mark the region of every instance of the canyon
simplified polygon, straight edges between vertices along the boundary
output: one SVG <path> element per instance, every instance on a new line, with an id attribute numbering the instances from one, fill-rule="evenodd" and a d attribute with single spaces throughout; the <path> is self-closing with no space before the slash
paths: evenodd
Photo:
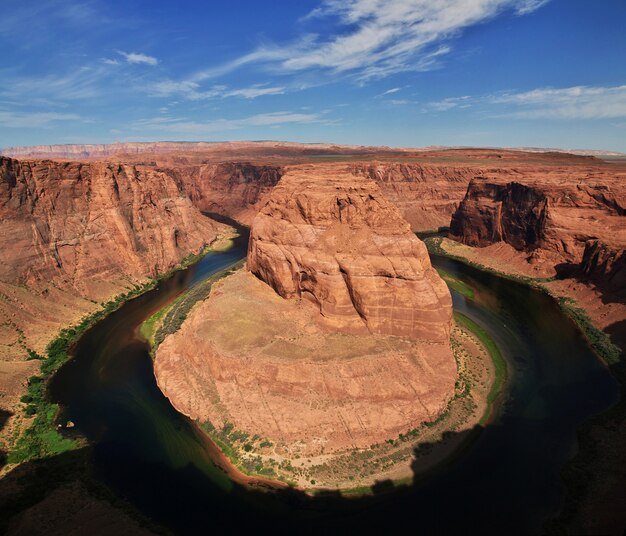
<path id="1" fill-rule="evenodd" d="M 252 227 L 247 269 L 214 285 L 209 299 L 197 304 L 178 332 L 166 338 L 157 351 L 155 369 L 160 385 L 179 411 L 218 431 L 226 426 L 258 436 L 271 445 L 260 455 L 294 461 L 296 456 L 307 457 L 312 467 L 329 456 L 379 443 L 436 418 L 455 391 L 456 366 L 448 342 L 455 336 L 447 288 L 432 269 L 423 245 L 411 232 L 450 227 L 450 238 L 441 242 L 443 252 L 495 270 L 540 282 L 556 298 L 575 301 L 622 348 L 626 347 L 625 263 L 626 165 L 620 160 L 607 161 L 589 156 L 487 149 L 399 149 L 271 142 L 199 144 L 163 142 L 106 146 L 50 146 L 5 150 L 0 158 L 0 220 L 3 242 L 0 254 L 0 407 L 12 414 L 20 411 L 19 397 L 41 362 L 28 359 L 30 349 L 42 354 L 61 328 L 75 324 L 114 297 L 131 292 L 195 254 L 227 241 L 234 231 L 218 221 L 225 216 Z"/>
<path id="2" fill-rule="evenodd" d="M 208 299 L 197 304 L 177 332 L 165 339 L 156 352 L 155 372 L 159 386 L 177 409 L 218 432 L 228 426 L 249 437 L 260 437 L 274 447 L 262 450 L 265 460 L 313 463 L 321 455 L 328 464 L 333 457 L 354 449 L 366 449 L 437 419 L 454 395 L 457 367 L 450 345 L 452 306 L 448 288 L 430 264 L 426 248 L 373 181 L 330 167 L 303 165 L 288 170 L 252 223 L 246 269 L 216 284 Z"/>

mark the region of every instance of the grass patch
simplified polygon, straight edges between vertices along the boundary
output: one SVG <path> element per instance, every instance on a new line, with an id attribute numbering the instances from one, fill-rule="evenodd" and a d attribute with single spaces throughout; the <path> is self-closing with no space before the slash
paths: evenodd
<path id="1" fill-rule="evenodd" d="M 140 327 L 141 334 L 150 342 L 152 355 L 167 336 L 178 331 L 191 310 L 196 303 L 205 299 L 209 296 L 213 283 L 233 273 L 244 265 L 244 259 L 200 282 L 179 296 L 172 302 L 149 317 Z"/>
<path id="2" fill-rule="evenodd" d="M 621 351 L 619 347 L 612 343 L 610 337 L 604 332 L 596 327 L 586 312 L 581 308 L 575 306 L 575 300 L 561 296 L 558 301 L 560 307 L 575 323 L 586 338 L 594 352 L 608 365 L 613 365 L 620 362 Z"/>
<path id="3" fill-rule="evenodd" d="M 440 268 L 437 268 L 437 271 L 442 279 L 445 281 L 449 288 L 453 289 L 466 298 L 472 300 L 474 299 L 475 294 L 473 289 L 463 281 L 457 278 L 453 275 L 446 271 Z"/>
<path id="4" fill-rule="evenodd" d="M 487 397 L 487 401 L 490 407 L 496 401 L 503 387 L 507 377 L 507 365 L 498 347 L 487 331 L 480 326 L 468 317 L 458 312 L 454 312 L 454 318 L 456 323 L 474 334 L 480 341 L 486 349 L 490 356 L 495 368 L 495 378 Z M 484 424 L 489 416 L 489 411 L 480 419 L 480 424 Z"/>
<path id="5" fill-rule="evenodd" d="M 608 334 L 596 327 L 587 313 L 582 308 L 576 307 L 574 298 L 554 296 L 542 283 L 556 281 L 555 277 L 545 278 L 536 278 L 505 273 L 471 261 L 461 256 L 450 254 L 441 246 L 444 238 L 438 237 L 424 239 L 429 253 L 452 259 L 477 269 L 488 272 L 502 278 L 524 284 L 547 294 L 556 300 L 561 309 L 577 326 L 587 341 L 592 351 L 607 365 L 612 365 L 620 362 L 622 352 L 618 346 L 612 343 Z"/>

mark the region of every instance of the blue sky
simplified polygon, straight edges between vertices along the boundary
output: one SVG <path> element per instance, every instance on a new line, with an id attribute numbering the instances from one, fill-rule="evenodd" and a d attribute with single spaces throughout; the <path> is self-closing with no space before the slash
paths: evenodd
<path id="1" fill-rule="evenodd" d="M 414 147 L 434 145 L 525 146 L 626 150 L 626 2 L 622 0 L 260 0 L 201 1 L 119 0 L 4 0 L 0 36 L 0 146 L 60 143 L 104 143 L 118 141 L 183 140 L 245 140 L 264 139 Z"/>

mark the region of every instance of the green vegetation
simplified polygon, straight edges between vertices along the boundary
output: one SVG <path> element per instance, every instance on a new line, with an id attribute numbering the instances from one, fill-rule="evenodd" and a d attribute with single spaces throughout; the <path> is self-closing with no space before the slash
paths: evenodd
<path id="1" fill-rule="evenodd" d="M 69 358 L 69 349 L 86 330 L 115 310 L 123 303 L 153 287 L 157 283 L 153 280 L 143 285 L 137 285 L 127 292 L 104 304 L 102 309 L 84 317 L 78 325 L 60 331 L 59 335 L 47 346 L 47 355 L 45 359 L 30 349 L 28 353 L 32 359 L 42 359 L 41 368 L 41 375 L 32 376 L 29 380 L 27 393 L 20 400 L 25 404 L 24 413 L 28 416 L 34 416 L 32 423 L 18 438 L 7 459 L 8 463 L 20 463 L 30 460 L 53 456 L 80 447 L 80 441 L 63 437 L 54 424 L 60 407 L 48 400 L 46 395 L 47 383 L 52 376 Z"/>
<path id="2" fill-rule="evenodd" d="M 488 405 L 492 405 L 495 402 L 502 389 L 507 377 L 507 365 L 498 347 L 487 331 L 466 316 L 458 312 L 454 313 L 455 322 L 473 333 L 481 342 L 488 352 L 491 358 L 495 368 L 495 378 L 487 398 Z M 480 424 L 483 424 L 489 417 L 488 413 L 481 419 Z"/>
<path id="3" fill-rule="evenodd" d="M 178 330 L 195 304 L 207 298 L 214 283 L 223 278 L 230 275 L 243 266 L 245 260 L 237 262 L 223 270 L 200 282 L 179 296 L 175 300 L 152 315 L 140 327 L 140 333 L 150 343 L 153 354 L 165 338 Z"/>
<path id="4" fill-rule="evenodd" d="M 264 463 L 268 464 L 268 460 L 264 460 L 259 456 L 250 455 L 257 450 L 266 448 L 272 446 L 272 443 L 256 435 L 250 438 L 247 432 L 240 431 L 235 429 L 232 423 L 226 422 L 220 431 L 211 423 L 207 421 L 204 422 L 196 422 L 199 426 L 211 439 L 227 457 L 232 464 L 245 474 L 250 475 L 257 475 L 271 477 L 277 477 L 276 472 L 274 468 L 265 466 Z M 242 455 L 242 451 L 251 456 Z M 273 460 L 269 460 L 270 463 L 276 464 Z"/>
<path id="5" fill-rule="evenodd" d="M 8 463 L 21 463 L 29 460 L 45 458 L 76 449 L 80 446 L 80 441 L 63 437 L 56 426 L 55 422 L 59 409 L 58 405 L 50 402 L 46 395 L 47 383 L 52 376 L 70 357 L 69 352 L 71 347 L 85 331 L 117 309 L 125 302 L 154 288 L 160 280 L 165 278 L 175 271 L 185 268 L 197 261 L 208 252 L 209 248 L 205 248 L 201 253 L 187 256 L 176 268 L 149 281 L 142 285 L 136 285 L 108 302 L 102 302 L 101 309 L 82 318 L 77 325 L 61 330 L 56 338 L 47 346 L 47 357 L 41 356 L 31 349 L 27 349 L 29 359 L 41 359 L 41 375 L 30 377 L 28 391 L 20 400 L 25 404 L 24 411 L 25 415 L 34 417 L 31 424 L 16 441 L 7 458 Z"/>
<path id="6" fill-rule="evenodd" d="M 606 333 L 594 326 L 592 320 L 583 309 L 575 306 L 575 299 L 560 297 L 558 301 L 561 308 L 575 323 L 587 339 L 591 347 L 594 351 L 606 364 L 611 365 L 617 364 L 620 360 L 621 352 L 620 348 L 611 342 L 610 338 Z"/>
<path id="7" fill-rule="evenodd" d="M 463 296 L 473 301 L 475 295 L 473 289 L 463 281 L 446 271 L 440 268 L 437 268 L 437 271 L 441 277 L 451 289 L 453 289 Z"/>
<path id="8" fill-rule="evenodd" d="M 612 343 L 609 336 L 594 325 L 591 319 L 583 309 L 575 306 L 575 299 L 555 296 L 542 284 L 556 280 L 556 278 L 538 278 L 504 273 L 469 260 L 463 257 L 451 254 L 442 248 L 443 237 L 433 237 L 424 240 L 429 253 L 452 259 L 458 261 L 475 268 L 518 283 L 527 285 L 547 294 L 558 302 L 561 309 L 577 326 L 585 337 L 592 351 L 604 362 L 609 366 L 620 362 L 621 351 L 619 347 Z"/>

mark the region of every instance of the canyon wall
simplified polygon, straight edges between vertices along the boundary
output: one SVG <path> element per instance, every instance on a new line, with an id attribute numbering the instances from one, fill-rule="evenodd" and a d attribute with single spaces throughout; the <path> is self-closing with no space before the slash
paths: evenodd
<path id="1" fill-rule="evenodd" d="M 472 180 L 465 197 L 452 218 L 450 232 L 451 237 L 470 246 L 483 247 L 503 241 L 525 255 L 528 262 L 541 268 L 545 275 L 566 275 L 583 274 L 590 279 L 614 289 L 623 286 L 624 252 L 626 241 L 626 174 L 622 172 L 583 174 L 576 178 L 558 172 L 547 176 L 531 175 L 511 181 L 501 177 L 482 177 Z"/>
<path id="2" fill-rule="evenodd" d="M 326 178 L 323 169 L 304 167 L 291 169 L 283 178 L 253 222 L 248 255 L 248 269 L 268 284 L 283 298 L 305 298 L 316 304 L 324 317 L 347 329 L 367 328 L 372 333 L 407 336 L 427 340 L 445 341 L 449 340 L 451 321 L 451 301 L 448 289 L 431 265 L 425 246 L 411 231 L 409 224 L 402 219 L 397 208 L 387 201 L 376 184 L 372 181 L 330 168 Z"/>
<path id="3" fill-rule="evenodd" d="M 414 231 L 430 230 L 449 226 L 451 217 L 463 198 L 470 180 L 484 170 L 466 166 L 401 163 L 387 163 L 375 162 L 352 165 L 351 171 L 357 175 L 366 177 L 377 182 L 382 192 L 388 200 L 398 207 L 404 219 L 408 221 Z"/>
<path id="4" fill-rule="evenodd" d="M 191 165 L 168 168 L 171 173 L 183 186 L 192 203 L 203 212 L 217 213 L 227 216 L 249 226 L 259 209 L 265 201 L 267 195 L 280 179 L 284 170 L 279 166 L 233 162 L 222 162 L 222 163 Z"/>
<path id="5" fill-rule="evenodd" d="M 156 168 L 99 162 L 84 163 L 0 158 L 0 214 L 3 242 L 0 252 L 0 288 L 3 298 L 0 302 L 0 324 L 11 326 L 25 337 L 25 344 L 42 351 L 45 339 L 67 321 L 92 309 L 96 304 L 130 288 L 149 277 L 172 268 L 191 252 L 197 252 L 227 228 L 203 215 L 191 202 L 174 176 Z M 25 350 L 17 343 L 9 354 Z"/>

